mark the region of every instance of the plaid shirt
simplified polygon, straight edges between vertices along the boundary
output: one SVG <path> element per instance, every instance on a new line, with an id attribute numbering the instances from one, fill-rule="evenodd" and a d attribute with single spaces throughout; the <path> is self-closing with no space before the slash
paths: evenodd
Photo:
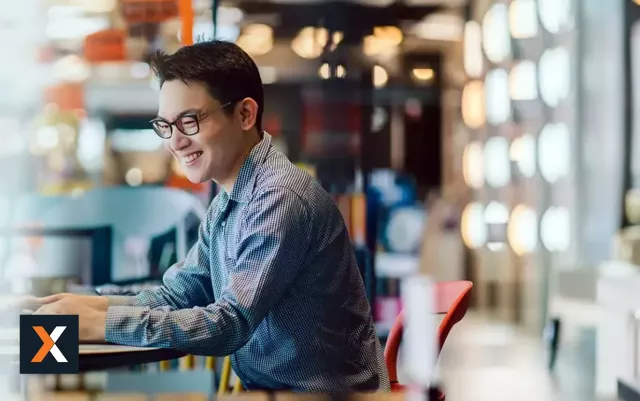
<path id="1" fill-rule="evenodd" d="M 124 345 L 172 348 L 199 355 L 222 356 L 231 355 L 234 370 L 246 388 L 281 389 L 316 392 L 376 391 L 389 389 L 389 378 L 360 273 L 342 216 L 331 198 L 313 178 L 291 164 L 285 156 L 273 148 L 269 135 L 265 133 L 262 141 L 254 147 L 243 166 L 231 193 L 220 192 L 209 207 L 207 217 L 200 226 L 199 240 L 189 252 L 185 260 L 166 271 L 160 288 L 144 291 L 133 297 L 110 297 L 106 323 L 106 341 Z"/>

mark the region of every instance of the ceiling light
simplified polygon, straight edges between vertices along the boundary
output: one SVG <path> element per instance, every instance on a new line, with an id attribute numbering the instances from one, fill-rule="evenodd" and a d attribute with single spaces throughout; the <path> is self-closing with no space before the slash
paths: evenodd
<path id="1" fill-rule="evenodd" d="M 304 27 L 293 40 L 291 44 L 292 50 L 299 56 L 306 59 L 313 59 L 319 57 L 323 52 L 328 40 L 328 32 L 325 28 L 313 27 Z"/>
<path id="2" fill-rule="evenodd" d="M 365 36 L 363 43 L 363 51 L 366 55 L 371 57 L 373 56 L 391 54 L 397 51 L 399 46 L 403 40 L 403 33 L 398 27 L 392 26 L 388 26 L 384 27 L 375 27 L 372 35 Z"/>
<path id="3" fill-rule="evenodd" d="M 484 155 L 483 159 L 484 163 L 484 170 L 486 181 L 491 187 L 498 188 L 502 187 L 509 183 L 511 176 L 509 150 L 509 144 L 507 138 L 500 136 L 493 136 L 487 140 L 484 146 Z"/>
<path id="4" fill-rule="evenodd" d="M 482 74 L 484 61 L 482 51 L 482 30 L 480 24 L 475 21 L 469 21 L 465 24 L 464 31 L 464 52 L 463 56 L 464 60 L 464 67 L 466 74 L 470 77 L 480 77 Z"/>
<path id="5" fill-rule="evenodd" d="M 487 58 L 494 63 L 500 63 L 506 60 L 511 54 L 511 39 L 509 31 L 508 9 L 505 3 L 496 3 L 488 10 L 483 19 L 482 24 L 482 42 Z"/>
<path id="6" fill-rule="evenodd" d="M 518 39 L 523 39 L 535 37 L 538 32 L 538 23 L 535 0 L 513 0 L 509 7 L 509 24 L 512 37 Z"/>
<path id="7" fill-rule="evenodd" d="M 396 26 L 380 26 L 378 27 L 374 27 L 373 32 L 373 36 L 379 40 L 384 41 L 391 45 L 397 46 L 400 45 L 403 39 L 403 34 L 401 30 Z"/>
<path id="8" fill-rule="evenodd" d="M 464 33 L 464 20 L 456 15 L 438 13 L 427 16 L 422 22 L 417 23 L 412 30 L 413 34 L 423 39 L 442 41 L 455 41 L 460 40 Z"/>
<path id="9" fill-rule="evenodd" d="M 469 81 L 465 86 L 462 93 L 462 101 L 461 110 L 463 121 L 469 128 L 476 129 L 482 127 L 485 123 L 486 119 L 485 106 L 485 91 L 484 82 L 477 80 L 473 81 Z"/>
<path id="10" fill-rule="evenodd" d="M 485 83 L 486 115 L 487 120 L 490 124 L 497 125 L 504 123 L 511 117 L 511 103 L 509 89 L 509 80 L 507 71 L 503 69 L 495 69 L 488 72 L 485 79 Z"/>
<path id="11" fill-rule="evenodd" d="M 509 86 L 511 99 L 517 101 L 534 100 L 538 98 L 537 71 L 536 65 L 533 61 L 523 60 L 518 62 L 511 70 L 509 74 Z"/>
<path id="12" fill-rule="evenodd" d="M 487 229 L 484 217 L 484 208 L 482 204 L 475 202 L 477 203 L 470 203 L 464 208 L 461 219 L 461 233 L 466 246 L 472 249 L 476 249 L 481 247 L 485 244 L 487 237 Z"/>
<path id="13" fill-rule="evenodd" d="M 339 31 L 336 31 L 332 33 L 332 37 L 331 50 L 333 51 L 342 41 L 344 37 L 344 36 L 343 32 Z"/>
<path id="14" fill-rule="evenodd" d="M 269 52 L 273 47 L 273 30 L 270 26 L 263 24 L 250 24 L 244 28 L 236 43 L 240 47 L 252 56 L 260 56 Z"/>
<path id="15" fill-rule="evenodd" d="M 321 65 L 318 71 L 318 75 L 323 79 L 326 80 L 330 78 L 330 67 L 328 63 L 325 63 Z"/>
<path id="16" fill-rule="evenodd" d="M 373 83 L 374 87 L 379 88 L 385 86 L 388 80 L 388 76 L 387 71 L 382 67 L 377 65 L 373 67 Z"/>
<path id="17" fill-rule="evenodd" d="M 483 150 L 482 143 L 478 141 L 470 142 L 464 149 L 463 154 L 463 178 L 468 186 L 475 189 L 479 189 L 483 187 L 485 178 L 484 173 Z"/>
<path id="18" fill-rule="evenodd" d="M 554 49 L 549 49 L 544 52 L 539 61 L 538 72 L 539 76 L 540 96 L 547 105 L 551 107 L 555 107 L 570 94 L 572 76 L 570 56 L 568 51 L 564 47 L 559 47 Z"/>
<path id="19" fill-rule="evenodd" d="M 509 221 L 507 231 L 507 237 L 510 245 L 513 250 L 519 257 L 532 252 L 536 249 L 538 240 L 538 224 L 536 212 L 531 208 L 525 205 L 517 205 L 512 212 Z"/>
<path id="20" fill-rule="evenodd" d="M 508 208 L 502 203 L 495 201 L 491 201 L 487 206 L 484 212 L 484 219 L 487 224 L 492 224 L 496 225 L 505 224 L 508 222 L 509 216 Z"/>
<path id="21" fill-rule="evenodd" d="M 430 81 L 434 78 L 435 74 L 433 69 L 429 68 L 415 68 L 413 69 L 412 70 L 412 76 L 419 81 Z"/>
<path id="22" fill-rule="evenodd" d="M 543 245 L 551 252 L 560 252 L 568 250 L 571 242 L 571 230 L 570 213 L 566 207 L 551 207 L 543 213 L 540 223 L 540 234 Z"/>
<path id="23" fill-rule="evenodd" d="M 513 140 L 510 149 L 510 157 L 517 165 L 521 174 L 525 177 L 530 178 L 534 176 L 537 168 L 536 155 L 536 143 L 534 137 L 529 134 L 525 134 Z"/>
<path id="24" fill-rule="evenodd" d="M 571 0 L 538 0 L 538 10 L 541 23 L 547 31 L 553 34 L 559 33 L 561 30 L 570 28 L 572 24 L 572 18 L 573 20 L 572 11 Z"/>
<path id="25" fill-rule="evenodd" d="M 569 174 L 571 162 L 571 141 L 569 129 L 564 123 L 559 123 L 555 124 L 548 124 L 543 127 L 538 138 L 538 160 L 540 171 L 544 179 L 550 183 L 554 183 Z"/>

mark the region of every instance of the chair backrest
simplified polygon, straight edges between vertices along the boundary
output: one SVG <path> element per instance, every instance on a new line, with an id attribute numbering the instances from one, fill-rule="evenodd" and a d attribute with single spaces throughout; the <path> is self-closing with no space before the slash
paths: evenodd
<path id="1" fill-rule="evenodd" d="M 449 334 L 454 325 L 460 321 L 465 315 L 469 307 L 471 299 L 471 292 L 473 285 L 470 281 L 452 281 L 450 282 L 442 282 L 436 283 L 435 289 L 436 295 L 436 309 L 433 313 L 440 314 L 445 314 L 444 318 L 440 324 L 438 330 L 438 354 L 440 353 Z M 385 361 L 388 369 L 390 379 L 392 383 L 398 381 L 397 374 L 397 363 L 399 351 L 404 329 L 404 312 L 402 311 L 395 320 L 388 337 L 384 352 Z"/>

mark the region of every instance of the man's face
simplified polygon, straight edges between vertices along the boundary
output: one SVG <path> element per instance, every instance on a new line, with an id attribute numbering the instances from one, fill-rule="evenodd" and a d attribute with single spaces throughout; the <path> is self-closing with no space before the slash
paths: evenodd
<path id="1" fill-rule="evenodd" d="M 197 83 L 186 84 L 180 80 L 166 81 L 160 91 L 159 109 L 158 116 L 166 121 L 171 122 L 184 115 L 197 115 L 199 130 L 196 135 L 188 136 L 173 126 L 171 138 L 164 140 L 164 146 L 179 162 L 186 176 L 191 182 L 200 183 L 226 176 L 241 151 L 242 139 L 242 130 L 238 120 L 234 115 L 230 116 L 220 107 L 224 106 L 211 96 L 204 85 Z"/>

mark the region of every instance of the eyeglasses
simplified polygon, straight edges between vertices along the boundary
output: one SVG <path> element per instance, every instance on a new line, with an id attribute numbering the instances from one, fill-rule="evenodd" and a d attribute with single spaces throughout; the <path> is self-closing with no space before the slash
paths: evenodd
<path id="1" fill-rule="evenodd" d="M 171 138 L 173 131 L 173 126 L 175 126 L 183 135 L 192 136 L 199 133 L 199 123 L 208 117 L 209 115 L 225 108 L 232 104 L 234 102 L 228 102 L 211 111 L 208 113 L 190 113 L 182 115 L 172 122 L 168 122 L 168 121 L 159 117 L 151 120 L 150 122 L 156 134 L 163 139 L 167 139 Z"/>

